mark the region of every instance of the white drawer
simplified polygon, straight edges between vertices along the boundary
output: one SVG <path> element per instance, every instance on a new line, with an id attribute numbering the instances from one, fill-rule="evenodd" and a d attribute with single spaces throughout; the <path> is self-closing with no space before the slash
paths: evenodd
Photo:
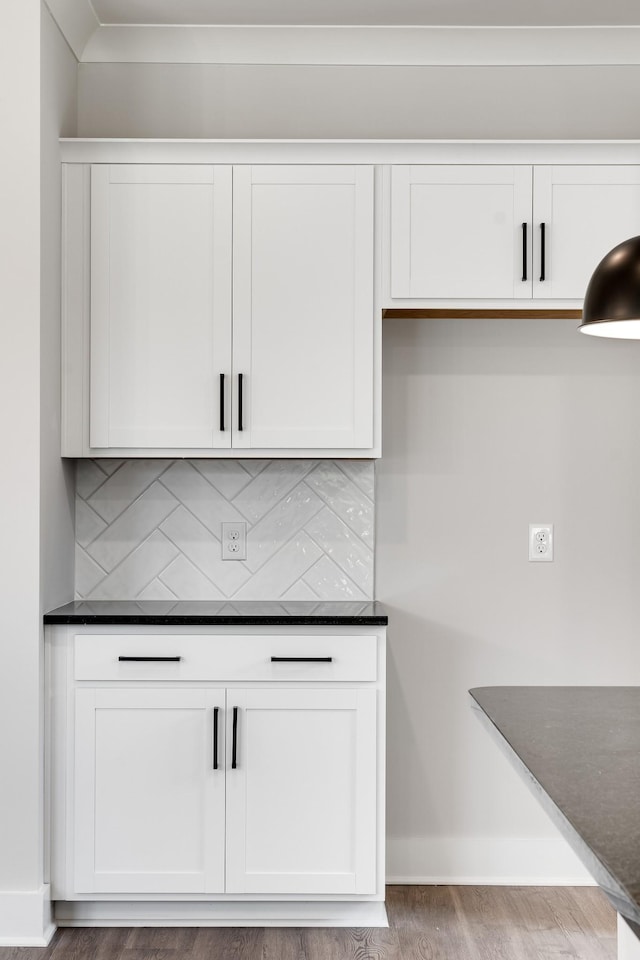
<path id="1" fill-rule="evenodd" d="M 82 634 L 75 637 L 74 675 L 76 680 L 161 681 L 375 681 L 377 677 L 377 645 L 375 636 L 328 635 L 324 636 L 287 635 L 277 636 L 232 636 L 163 634 L 151 635 L 136 635 Z"/>

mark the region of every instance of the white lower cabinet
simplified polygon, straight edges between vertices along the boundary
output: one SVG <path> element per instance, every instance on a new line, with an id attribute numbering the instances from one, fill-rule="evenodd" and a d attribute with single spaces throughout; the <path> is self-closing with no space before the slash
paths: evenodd
<path id="1" fill-rule="evenodd" d="M 236 720 L 236 768 L 230 767 L 227 776 L 227 893 L 368 894 L 375 892 L 376 771 L 376 694 L 374 690 L 334 689 L 253 690 L 229 691 Z M 233 733 L 227 738 L 233 752 Z"/>
<path id="2" fill-rule="evenodd" d="M 225 801 L 223 752 L 214 765 L 213 723 L 224 712 L 224 690 L 191 689 L 118 689 L 84 687 L 75 691 L 74 775 L 75 837 L 74 890 L 78 893 L 194 893 L 224 891 Z"/>
<path id="3" fill-rule="evenodd" d="M 235 901 L 234 921 L 243 924 L 237 901 L 245 903 L 256 923 L 256 901 L 292 901 L 291 922 L 300 922 L 300 900 L 384 900 L 384 630 L 339 630 L 340 636 L 301 630 L 269 634 L 205 635 L 206 628 L 183 628 L 179 636 L 163 628 L 136 634 L 131 627 L 93 633 L 89 627 L 48 627 L 51 689 L 51 866 L 53 899 L 84 902 L 81 917 L 100 923 L 101 913 L 87 913 L 88 901 Z M 111 919 L 145 922 L 145 911 L 133 915 L 122 906 L 111 910 Z M 237 675 L 242 663 L 247 677 L 268 676 L 266 682 L 226 680 Z M 226 922 L 218 902 L 218 922 Z"/>

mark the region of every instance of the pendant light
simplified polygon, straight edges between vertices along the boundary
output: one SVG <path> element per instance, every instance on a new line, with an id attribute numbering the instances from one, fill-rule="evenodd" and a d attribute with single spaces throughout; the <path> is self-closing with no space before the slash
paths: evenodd
<path id="1" fill-rule="evenodd" d="M 581 332 L 596 336 L 625 339 L 640 339 L 640 236 L 624 241 L 607 253 L 595 269 L 588 286 L 583 304 L 583 322 L 579 328 Z"/>

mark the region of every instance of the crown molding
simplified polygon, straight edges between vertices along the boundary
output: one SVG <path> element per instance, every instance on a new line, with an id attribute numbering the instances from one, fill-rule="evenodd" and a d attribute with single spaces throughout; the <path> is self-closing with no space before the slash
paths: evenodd
<path id="1" fill-rule="evenodd" d="M 43 0 L 80 63 L 166 63 L 244 65 L 515 66 L 590 65 L 640 65 L 640 26 L 543 26 L 533 27 L 439 26 L 374 26 L 138 25 L 101 25 L 90 0 Z"/>
<path id="2" fill-rule="evenodd" d="M 182 63 L 298 65 L 493 66 L 556 65 L 640 65 L 640 26 L 568 27 L 529 27 L 269 26 L 223 26 L 101 25 L 90 33 L 82 50 L 81 61 L 87 63 Z M 50 5 L 68 9 L 75 0 L 48 0 Z"/>
<path id="3" fill-rule="evenodd" d="M 100 27 L 100 23 L 90 0 L 44 0 L 45 4 L 66 40 L 78 61 L 82 60 L 84 50 L 90 38 Z"/>

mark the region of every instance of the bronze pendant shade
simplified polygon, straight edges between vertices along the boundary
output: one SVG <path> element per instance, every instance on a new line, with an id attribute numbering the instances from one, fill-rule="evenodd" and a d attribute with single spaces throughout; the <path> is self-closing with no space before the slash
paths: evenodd
<path id="1" fill-rule="evenodd" d="M 588 285 L 583 306 L 583 322 L 579 328 L 581 332 L 597 336 L 626 339 L 640 339 L 640 236 L 624 241 L 609 251 L 596 268 Z"/>

